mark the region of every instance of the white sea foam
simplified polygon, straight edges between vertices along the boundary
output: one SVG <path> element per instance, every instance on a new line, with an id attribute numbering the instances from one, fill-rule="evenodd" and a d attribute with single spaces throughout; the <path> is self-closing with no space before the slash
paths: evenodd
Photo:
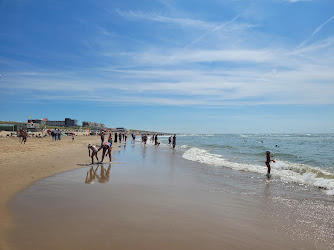
<path id="1" fill-rule="evenodd" d="M 276 161 L 276 163 L 272 163 L 272 175 L 280 178 L 284 181 L 297 183 L 309 185 L 321 188 L 329 195 L 334 195 L 334 173 L 318 168 L 302 164 L 298 164 L 282 161 Z M 192 147 L 183 154 L 183 158 L 189 160 L 211 165 L 217 167 L 225 167 L 240 171 L 245 171 L 257 173 L 261 174 L 265 174 L 267 170 L 264 164 L 260 165 L 248 164 L 232 162 L 225 159 L 220 155 L 211 153 L 206 150 L 194 147 Z"/>

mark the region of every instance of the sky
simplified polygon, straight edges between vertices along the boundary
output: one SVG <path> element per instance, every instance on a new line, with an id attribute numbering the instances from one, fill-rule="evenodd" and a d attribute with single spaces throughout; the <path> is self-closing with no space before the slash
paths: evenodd
<path id="1" fill-rule="evenodd" d="M 63 120 L 67 117 L 81 121 L 101 122 L 110 127 L 119 127 L 177 133 L 334 133 L 334 0 L 326 0 L 124 0 L 120 1 L 104 0 L 0 0 L 0 121 L 26 121 L 30 116 L 35 119 Z"/>

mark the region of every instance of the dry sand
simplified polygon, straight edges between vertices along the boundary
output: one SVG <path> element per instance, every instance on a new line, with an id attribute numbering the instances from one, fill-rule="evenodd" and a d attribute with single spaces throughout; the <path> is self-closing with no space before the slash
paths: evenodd
<path id="1" fill-rule="evenodd" d="M 19 138 L 4 138 L 0 139 L 0 146 L 1 150 L 0 157 L 0 198 L 0 249 L 12 249 L 8 243 L 8 238 L 9 234 L 13 228 L 14 224 L 11 212 L 8 208 L 8 203 L 13 196 L 33 183 L 43 178 L 62 172 L 86 166 L 90 163 L 87 146 L 89 143 L 98 145 L 100 142 L 100 136 L 76 136 L 73 142 L 71 137 L 62 137 L 62 140 L 54 142 L 50 137 L 42 138 L 28 138 L 27 144 L 19 144 Z M 114 144 L 113 151 L 119 150 L 118 144 Z"/>

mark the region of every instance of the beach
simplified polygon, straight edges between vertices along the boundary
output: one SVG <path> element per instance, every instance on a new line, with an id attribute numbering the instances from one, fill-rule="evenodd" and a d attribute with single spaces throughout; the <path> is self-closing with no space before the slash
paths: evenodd
<path id="1" fill-rule="evenodd" d="M 87 139 L 83 138 L 81 143 L 84 150 L 74 154 L 64 154 L 58 164 L 63 165 L 75 165 L 76 170 L 64 169 L 58 174 L 36 181 L 31 181 L 11 198 L 8 207 L 13 219 L 8 222 L 6 242 L 14 249 L 89 249 L 94 248 L 109 249 L 254 249 L 333 249 L 333 200 L 318 189 L 310 189 L 291 183 L 288 186 L 278 178 L 269 179 L 256 173 L 240 171 L 228 168 L 218 168 L 211 165 L 185 159 L 180 145 L 175 151 L 164 143 L 157 147 L 149 143 L 145 146 L 138 140 L 134 143 L 130 141 L 121 147 L 125 150 L 114 152 L 112 163 L 88 165 L 89 161 L 86 150 Z M 86 181 L 92 170 L 96 172 L 96 177 Z M 56 157 L 44 162 L 47 167 Z M 97 142 L 100 138 L 94 137 Z"/>
<path id="2" fill-rule="evenodd" d="M 89 165 L 90 161 L 88 154 L 87 146 L 89 143 L 94 144 L 100 144 L 100 136 L 75 136 L 74 142 L 71 137 L 64 137 L 59 141 L 52 141 L 51 137 L 39 138 L 33 138 L 29 137 L 26 144 L 20 144 L 19 139 L 15 137 L 11 138 L 6 138 L 0 139 L 1 155 L 0 160 L 0 172 L 1 170 L 0 180 L 1 184 L 0 189 L 0 242 L 0 249 L 12 249 L 8 244 L 8 236 L 14 225 L 12 214 L 8 207 L 8 203 L 16 194 L 35 182 L 41 179 L 55 174 Z M 112 150 L 119 150 L 116 144 Z"/>

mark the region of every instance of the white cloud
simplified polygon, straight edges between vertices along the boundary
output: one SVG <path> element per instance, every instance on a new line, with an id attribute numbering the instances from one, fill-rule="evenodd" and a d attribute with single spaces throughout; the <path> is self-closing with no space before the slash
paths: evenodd
<path id="1" fill-rule="evenodd" d="M 79 70 L 70 70 L 65 72 L 61 70 L 43 71 L 31 66 L 19 65 L 25 70 L 9 73 L 1 81 L 0 90 L 32 91 L 34 99 L 101 102 L 112 104 L 134 105 L 141 104 L 145 105 L 219 106 L 231 106 L 277 104 L 334 104 L 334 60 L 333 37 L 311 44 L 305 44 L 301 47 L 296 48 L 280 42 L 270 45 L 272 40 L 276 40 L 273 36 L 265 35 L 252 29 L 252 24 L 240 24 L 238 16 L 225 23 L 216 23 L 192 19 L 170 17 L 142 12 L 124 11 L 117 10 L 118 15 L 129 19 L 180 25 L 187 28 L 186 33 L 190 34 L 194 30 L 200 30 L 201 36 L 184 35 L 184 46 L 163 46 L 154 43 L 134 48 L 128 44 L 121 49 L 110 46 L 111 41 L 122 36 L 102 25 L 94 25 L 102 36 L 94 39 L 99 41 L 100 51 L 92 50 L 98 62 Z M 317 28 L 312 35 L 316 34 L 334 18 L 332 17 Z"/>
<path id="2" fill-rule="evenodd" d="M 188 26 L 199 29 L 205 29 L 214 28 L 218 26 L 218 24 L 194 19 L 178 18 L 174 17 L 170 17 L 149 13 L 138 12 L 132 11 L 126 11 L 116 10 L 117 13 L 121 16 L 130 19 L 139 19 L 157 22 L 175 24 L 184 26 Z"/>

